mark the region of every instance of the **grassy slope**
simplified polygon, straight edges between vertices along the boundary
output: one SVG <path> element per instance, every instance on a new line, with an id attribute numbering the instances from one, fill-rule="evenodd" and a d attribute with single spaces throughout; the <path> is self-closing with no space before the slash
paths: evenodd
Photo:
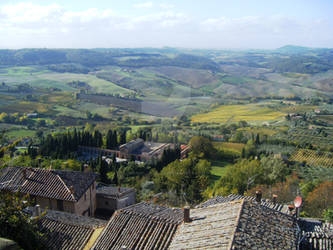
<path id="1" fill-rule="evenodd" d="M 216 181 L 222 177 L 226 172 L 226 166 L 231 163 L 229 163 L 224 161 L 212 161 L 211 164 L 212 167 L 211 172 L 213 181 Z"/>
<path id="2" fill-rule="evenodd" d="M 84 74 L 62 73 L 58 73 L 50 72 L 52 73 L 42 74 L 38 77 L 43 80 L 44 79 L 56 81 L 65 84 L 71 81 L 78 80 L 87 82 L 91 87 L 93 87 L 96 92 L 110 94 L 126 94 L 132 92 L 129 90 L 121 87 L 111 82 L 101 79 L 100 79 L 93 75 Z"/>

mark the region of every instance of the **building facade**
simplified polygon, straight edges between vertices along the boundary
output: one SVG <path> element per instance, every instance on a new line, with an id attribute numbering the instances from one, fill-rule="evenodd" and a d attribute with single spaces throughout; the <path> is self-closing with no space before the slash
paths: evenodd
<path id="1" fill-rule="evenodd" d="M 31 199 L 37 204 L 44 208 L 72 213 L 80 215 L 93 216 L 96 209 L 96 175 L 92 173 L 86 173 L 74 171 L 64 171 L 33 168 L 17 167 L 8 167 L 0 170 L 0 190 L 5 190 L 14 192 L 18 191 L 25 194 L 29 194 Z"/>
<path id="2" fill-rule="evenodd" d="M 96 197 L 96 208 L 97 208 L 96 212 L 99 216 L 104 217 L 110 217 L 115 211 L 126 207 L 135 204 L 136 200 L 136 191 L 134 188 L 118 187 L 103 186 L 97 188 Z"/>

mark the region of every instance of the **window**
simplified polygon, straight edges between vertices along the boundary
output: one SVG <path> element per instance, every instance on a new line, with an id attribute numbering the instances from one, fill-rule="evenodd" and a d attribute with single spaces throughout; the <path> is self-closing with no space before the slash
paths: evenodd
<path id="1" fill-rule="evenodd" d="M 64 211 L 64 209 L 63 200 L 57 200 L 57 209 L 60 211 Z"/>

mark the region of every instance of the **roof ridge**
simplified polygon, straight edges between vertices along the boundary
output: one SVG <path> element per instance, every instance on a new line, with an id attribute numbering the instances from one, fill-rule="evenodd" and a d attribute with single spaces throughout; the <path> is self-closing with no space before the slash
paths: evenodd
<path id="1" fill-rule="evenodd" d="M 246 201 L 246 199 L 242 198 L 244 199 L 239 199 L 241 200 L 241 204 L 240 206 L 238 216 L 237 214 L 236 225 L 234 231 L 232 235 L 232 237 L 229 243 L 228 248 L 229 249 L 231 250 L 232 248 L 233 242 L 234 244 L 235 235 L 236 231 L 237 231 L 241 215 L 243 210 L 244 204 Z"/>
<path id="2" fill-rule="evenodd" d="M 96 226 L 90 226 L 89 224 L 85 224 L 75 223 L 71 221 L 67 221 L 63 219 L 48 217 L 50 216 L 45 215 L 45 216 L 41 218 L 41 220 L 45 219 L 48 220 L 72 226 L 76 226 L 81 228 L 94 229 L 99 227 Z M 100 227 L 102 227 L 101 225 Z"/>
<path id="3" fill-rule="evenodd" d="M 268 209 L 274 212 L 276 212 L 280 214 L 285 215 L 288 217 L 296 219 L 296 217 L 295 217 L 290 214 L 283 212 L 280 211 L 276 209 L 270 207 L 261 203 L 257 203 L 259 206 L 265 209 Z M 253 202 L 255 201 L 247 200 L 249 202 Z M 286 205 L 280 204 L 281 206 L 285 206 Z"/>
<path id="4" fill-rule="evenodd" d="M 62 179 L 58 174 L 55 174 L 59 179 L 63 185 L 64 185 L 66 189 L 70 194 L 75 202 L 76 201 L 77 201 L 74 195 L 70 190 Z"/>

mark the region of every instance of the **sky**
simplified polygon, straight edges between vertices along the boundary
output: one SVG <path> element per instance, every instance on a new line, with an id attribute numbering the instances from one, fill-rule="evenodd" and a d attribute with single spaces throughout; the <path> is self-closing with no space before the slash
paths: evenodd
<path id="1" fill-rule="evenodd" d="M 333 47 L 333 0 L 182 0 L 130 0 L 56 0 L 52 1 L 46 0 L 0 0 L 0 49 L 37 48 L 106 48 L 169 47 L 219 49 L 272 49 L 288 45 L 295 45 L 313 47 Z"/>

